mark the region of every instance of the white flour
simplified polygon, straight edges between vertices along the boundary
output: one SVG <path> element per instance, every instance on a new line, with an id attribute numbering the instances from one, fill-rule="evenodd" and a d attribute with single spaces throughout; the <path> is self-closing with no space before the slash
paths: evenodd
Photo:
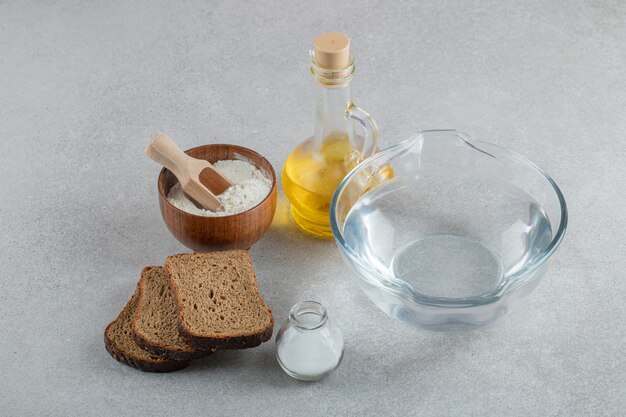
<path id="1" fill-rule="evenodd" d="M 239 160 L 224 160 L 215 162 L 214 167 L 235 184 L 229 188 L 217 198 L 222 202 L 224 210 L 219 212 L 215 212 L 197 207 L 184 193 L 179 183 L 175 184 L 170 190 L 167 197 L 169 202 L 176 207 L 189 213 L 202 216 L 224 216 L 243 212 L 259 204 L 269 193 L 271 189 L 272 183 L 269 179 L 265 177 L 261 171 L 248 162 Z"/>

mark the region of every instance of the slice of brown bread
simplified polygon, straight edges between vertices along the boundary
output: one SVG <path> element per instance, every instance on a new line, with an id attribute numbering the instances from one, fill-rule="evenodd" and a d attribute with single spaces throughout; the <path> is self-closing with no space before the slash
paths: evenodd
<path id="1" fill-rule="evenodd" d="M 177 360 L 188 360 L 207 355 L 213 352 L 195 349 L 180 336 L 178 329 L 178 311 L 168 280 L 168 275 L 164 267 L 157 266 L 144 267 L 138 286 L 140 291 L 137 307 L 132 325 L 132 334 L 138 345 L 149 352 L 165 356 Z"/>
<path id="2" fill-rule="evenodd" d="M 173 255 L 167 258 L 165 265 L 168 272 L 169 281 L 178 307 L 178 322 L 180 334 L 195 348 L 205 350 L 214 348 L 225 349 L 236 349 L 254 347 L 271 338 L 273 330 L 273 321 L 272 312 L 264 302 L 258 290 L 255 274 L 248 252 L 243 250 Z"/>
<path id="3" fill-rule="evenodd" d="M 137 345 L 132 336 L 131 325 L 139 295 L 138 287 L 131 298 L 115 320 L 108 325 L 104 333 L 104 340 L 106 349 L 111 355 L 114 358 L 120 362 L 140 370 L 148 372 L 172 372 L 186 367 L 190 363 L 187 361 L 176 361 L 159 355 L 155 355 L 142 349 Z"/>

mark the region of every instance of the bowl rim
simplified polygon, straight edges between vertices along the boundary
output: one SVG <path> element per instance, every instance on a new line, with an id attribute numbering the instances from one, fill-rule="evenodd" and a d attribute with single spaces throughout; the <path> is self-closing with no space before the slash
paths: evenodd
<path id="1" fill-rule="evenodd" d="M 157 189 L 161 201 L 176 212 L 182 213 L 189 216 L 200 219 L 211 219 L 207 221 L 218 221 L 222 219 L 228 219 L 248 213 L 254 210 L 262 205 L 270 198 L 277 186 L 277 180 L 275 171 L 272 164 L 262 155 L 258 152 L 254 150 L 240 145 L 220 143 L 215 144 L 208 144 L 196 146 L 183 151 L 186 155 L 187 153 L 197 149 L 209 147 L 218 147 L 225 146 L 242 149 L 253 153 L 266 162 L 270 168 L 272 183 L 270 190 L 263 200 L 254 206 L 242 212 L 220 216 L 202 216 L 182 210 L 172 204 L 164 193 L 164 185 L 162 186 L 165 179 L 165 174 L 168 169 L 164 167 L 161 170 L 157 178 Z"/>
<path id="2" fill-rule="evenodd" d="M 430 129 L 428 130 L 419 130 L 408 138 L 384 149 L 366 159 L 349 172 L 336 189 L 331 200 L 330 213 L 330 225 L 335 240 L 341 251 L 349 256 L 351 260 L 374 276 L 383 285 L 382 289 L 389 291 L 402 298 L 409 298 L 416 303 L 438 308 L 462 308 L 490 304 L 496 301 L 513 287 L 518 288 L 533 280 L 524 280 L 523 277 L 528 277 L 550 259 L 562 242 L 568 225 L 568 211 L 565 199 L 559 187 L 549 174 L 533 162 L 519 154 L 501 146 L 484 140 L 475 138 L 457 129 Z M 556 195 L 560 205 L 561 215 L 559 226 L 550 243 L 542 253 L 536 257 L 535 261 L 516 272 L 494 289 L 483 294 L 467 297 L 438 297 L 421 294 L 404 281 L 393 276 L 387 276 L 372 268 L 346 243 L 343 234 L 338 225 L 336 211 L 339 196 L 348 182 L 366 166 L 387 154 L 411 144 L 418 137 L 427 133 L 441 133 L 453 133 L 475 150 L 492 155 L 487 151 L 480 148 L 481 144 L 493 148 L 505 156 L 534 170 L 547 181 Z"/>

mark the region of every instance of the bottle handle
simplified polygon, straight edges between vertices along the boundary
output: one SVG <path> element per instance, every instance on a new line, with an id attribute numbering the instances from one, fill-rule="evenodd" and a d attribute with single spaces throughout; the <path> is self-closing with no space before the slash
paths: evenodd
<path id="1" fill-rule="evenodd" d="M 356 121 L 364 128 L 365 132 L 363 147 L 357 160 L 357 164 L 375 153 L 377 149 L 378 139 L 378 128 L 376 123 L 369 113 L 357 106 L 351 101 L 350 102 L 345 112 L 345 117 Z"/>

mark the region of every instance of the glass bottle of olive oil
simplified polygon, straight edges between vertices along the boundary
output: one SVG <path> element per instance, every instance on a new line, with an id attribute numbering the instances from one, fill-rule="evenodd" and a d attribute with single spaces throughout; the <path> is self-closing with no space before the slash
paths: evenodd
<path id="1" fill-rule="evenodd" d="M 317 90 L 316 115 L 314 135 L 303 141 L 290 153 L 283 167 L 282 182 L 287 197 L 291 204 L 292 219 L 304 230 L 319 237 L 332 237 L 329 223 L 329 209 L 334 191 L 349 171 L 377 150 L 378 131 L 375 122 L 365 111 L 354 105 L 351 99 L 350 83 L 354 73 L 354 60 L 349 51 L 350 41 L 346 35 L 338 32 L 330 32 L 318 36 L 314 43 L 314 50 L 310 52 L 310 66 Z M 359 136 L 355 134 L 355 121 L 364 128 L 365 136 Z"/>

